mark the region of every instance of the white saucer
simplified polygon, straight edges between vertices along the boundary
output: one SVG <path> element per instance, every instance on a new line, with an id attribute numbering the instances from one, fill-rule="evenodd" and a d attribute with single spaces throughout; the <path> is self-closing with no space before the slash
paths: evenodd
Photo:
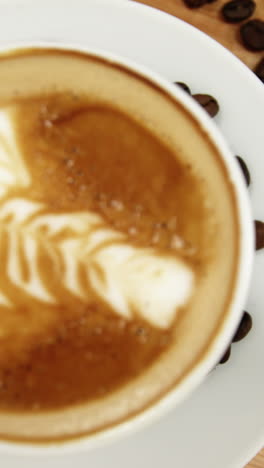
<path id="1" fill-rule="evenodd" d="M 232 55 L 219 45 L 197 30 L 174 18 L 144 6 L 125 0 L 0 0 L 0 45 L 33 40 L 68 42 L 100 48 L 126 56 L 155 70 L 172 81 L 186 81 L 194 92 L 208 92 L 217 97 L 221 105 L 221 111 L 216 120 L 229 142 L 234 153 L 242 155 L 248 163 L 253 181 L 251 192 L 254 218 L 264 219 L 264 87 L 258 79 Z M 188 401 L 153 426 L 115 444 L 92 452 L 53 458 L 19 457 L 11 455 L 0 455 L 0 465 L 4 468 L 75 468 L 135 468 L 242 468 L 264 444 L 264 297 L 263 292 L 264 252 L 257 254 L 251 291 L 247 306 L 254 319 L 254 329 L 244 341 L 233 346 L 231 360 L 210 374 L 207 380 Z"/>

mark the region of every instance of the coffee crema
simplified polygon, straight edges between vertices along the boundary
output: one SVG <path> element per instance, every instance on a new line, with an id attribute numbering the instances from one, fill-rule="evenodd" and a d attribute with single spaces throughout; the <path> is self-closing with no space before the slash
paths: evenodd
<path id="1" fill-rule="evenodd" d="M 0 434 L 1 438 L 31 441 L 49 441 L 69 438 L 101 430 L 136 414 L 153 403 L 184 378 L 209 348 L 226 315 L 232 296 L 238 261 L 238 222 L 234 192 L 217 150 L 210 139 L 182 106 L 162 90 L 144 78 L 124 68 L 91 55 L 54 49 L 33 49 L 13 52 L 0 57 L 0 346 Z"/>

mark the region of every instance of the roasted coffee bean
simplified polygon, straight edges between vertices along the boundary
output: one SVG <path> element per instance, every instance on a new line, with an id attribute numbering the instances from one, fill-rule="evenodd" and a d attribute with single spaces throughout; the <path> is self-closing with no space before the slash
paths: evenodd
<path id="1" fill-rule="evenodd" d="M 184 83 L 182 82 L 176 82 L 173 84 L 175 84 L 181 88 L 182 89 L 189 94 L 191 94 L 190 88 Z"/>
<path id="2" fill-rule="evenodd" d="M 255 69 L 255 73 L 262 82 L 264 83 L 264 58 L 262 58 L 260 62 L 257 65 Z"/>
<path id="3" fill-rule="evenodd" d="M 264 222 L 257 220 L 255 220 L 256 239 L 256 250 L 259 250 L 264 248 Z"/>
<path id="4" fill-rule="evenodd" d="M 233 0 L 228 2 L 223 6 L 222 10 L 222 14 L 225 20 L 226 21 L 230 23 L 236 23 L 247 19 L 252 15 L 254 11 L 256 6 L 255 1 L 251 0 Z"/>
<path id="5" fill-rule="evenodd" d="M 247 186 L 249 186 L 251 181 L 251 178 L 249 170 L 245 162 L 240 156 L 236 156 L 238 162 L 240 166 L 244 176 Z"/>
<path id="6" fill-rule="evenodd" d="M 252 318 L 249 313 L 245 311 L 242 318 L 237 330 L 234 336 L 232 341 L 234 342 L 238 342 L 245 338 L 251 329 L 252 327 Z"/>
<path id="7" fill-rule="evenodd" d="M 217 0 L 184 0 L 184 4 L 185 3 L 187 7 L 192 8 L 198 8 L 208 3 L 212 3 L 216 1 Z"/>
<path id="8" fill-rule="evenodd" d="M 210 95 L 204 94 L 197 94 L 193 95 L 193 97 L 207 112 L 207 113 L 212 117 L 216 116 L 219 110 L 219 105 L 216 99 Z"/>
<path id="9" fill-rule="evenodd" d="M 241 26 L 240 31 L 242 40 L 245 46 L 251 50 L 257 51 L 264 50 L 264 21 L 258 19 L 254 19 L 249 21 Z"/>
<path id="10" fill-rule="evenodd" d="M 207 0 L 184 0 L 184 4 L 185 3 L 187 7 L 192 8 L 198 8 L 206 4 L 207 2 Z"/>
<path id="11" fill-rule="evenodd" d="M 230 345 L 223 356 L 222 357 L 220 361 L 219 360 L 219 364 L 223 364 L 227 362 L 229 359 L 231 355 L 231 345 Z"/>

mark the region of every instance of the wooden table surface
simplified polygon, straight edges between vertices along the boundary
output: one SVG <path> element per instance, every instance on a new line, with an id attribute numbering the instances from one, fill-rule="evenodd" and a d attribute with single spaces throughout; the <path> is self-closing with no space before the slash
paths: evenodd
<path id="1" fill-rule="evenodd" d="M 239 29 L 240 25 L 233 25 L 225 23 L 221 18 L 220 10 L 222 5 L 228 0 L 218 0 L 214 3 L 205 6 L 195 10 L 189 9 L 185 6 L 183 0 L 135 0 L 141 3 L 146 4 L 167 12 L 180 18 L 195 26 L 211 36 L 235 54 L 246 64 L 253 69 L 258 61 L 264 56 L 264 52 L 260 53 L 252 52 L 246 50 L 240 41 Z M 264 468 L 264 448 L 247 467 L 248 468 Z M 253 16 L 264 20 L 264 0 L 255 0 L 257 5 L 255 12 Z"/>

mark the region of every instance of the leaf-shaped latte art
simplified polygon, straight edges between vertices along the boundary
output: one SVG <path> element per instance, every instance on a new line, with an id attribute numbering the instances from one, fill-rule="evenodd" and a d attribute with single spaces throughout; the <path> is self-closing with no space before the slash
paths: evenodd
<path id="1" fill-rule="evenodd" d="M 89 211 L 69 213 L 51 213 L 46 206 L 23 196 L 12 196 L 12 187 L 25 187 L 31 183 L 13 134 L 11 116 L 2 112 L 0 116 L 0 184 L 3 188 L 0 204 L 0 234 L 1 238 L 0 253 L 3 258 L 1 267 L 6 279 L 0 287 L 0 305 L 7 308 L 16 307 L 15 294 L 9 298 L 8 290 L 12 287 L 35 300 L 49 304 L 59 304 L 60 297 L 54 284 L 63 291 L 88 303 L 94 295 L 106 303 L 116 313 L 130 320 L 137 314 L 155 326 L 165 328 L 169 326 L 174 319 L 178 308 L 186 304 L 193 290 L 194 275 L 189 266 L 175 256 L 162 256 L 160 252 L 152 248 L 137 247 L 131 244 L 127 236 L 109 227 L 102 217 Z"/>

